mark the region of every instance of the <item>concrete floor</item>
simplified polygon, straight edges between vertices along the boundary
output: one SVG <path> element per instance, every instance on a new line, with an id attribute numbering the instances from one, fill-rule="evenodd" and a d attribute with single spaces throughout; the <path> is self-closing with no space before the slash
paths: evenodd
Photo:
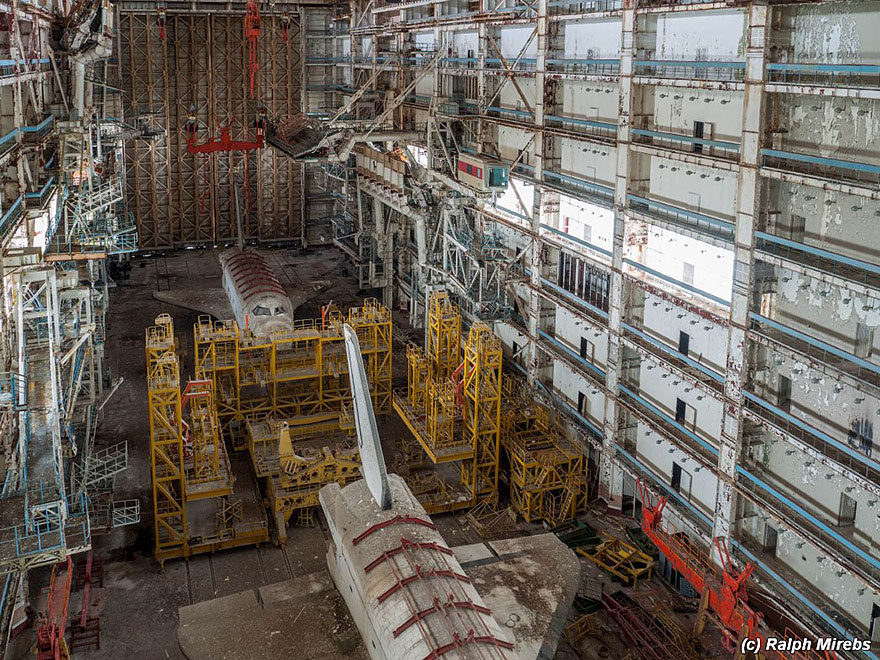
<path id="1" fill-rule="evenodd" d="M 128 440 L 130 468 L 117 478 L 116 499 L 138 498 L 141 503 L 141 523 L 92 538 L 95 554 L 105 560 L 105 587 L 92 591 L 92 611 L 101 615 L 102 645 L 99 651 L 75 651 L 74 658 L 106 659 L 135 658 L 176 660 L 185 658 L 178 641 L 179 607 L 189 616 L 205 616 L 187 606 L 238 594 L 230 601 L 216 601 L 217 613 L 231 604 L 264 586 L 299 580 L 326 571 L 327 538 L 320 515 L 314 528 L 291 528 L 286 548 L 264 545 L 167 562 L 162 572 L 152 558 L 152 515 L 144 344 L 144 333 L 160 312 L 172 314 L 187 376 L 192 370 L 192 326 L 198 314 L 155 301 L 152 290 L 219 286 L 219 269 L 212 251 L 197 250 L 134 259 L 130 280 L 118 284 L 111 292 L 105 363 L 113 378 L 124 377 L 125 381 L 105 408 L 105 418 L 98 432 L 98 448 Z M 341 255 L 332 249 L 305 255 L 280 250 L 272 254 L 279 277 L 291 284 L 312 279 L 332 279 L 333 285 L 296 311 L 297 318 L 318 317 L 320 306 L 333 299 L 343 309 L 359 303 L 364 296 L 355 291 Z M 586 641 L 577 652 L 562 639 L 555 658 L 566 660 L 577 658 L 623 657 L 627 649 L 615 633 L 606 639 Z M 314 643 L 330 649 L 334 628 L 344 627 L 347 613 L 331 603 L 320 612 L 297 623 L 311 631 L 324 627 L 325 638 Z M 481 541 L 462 516 L 442 515 L 434 518 L 450 547 Z M 395 387 L 406 386 L 406 365 L 401 340 L 418 337 L 418 333 L 407 329 L 401 317 L 395 313 Z M 9 658 L 32 658 L 33 630 L 22 633 L 11 646 Z M 32 572 L 30 583 L 32 607 L 38 611 L 40 590 L 48 583 L 48 568 Z M 404 424 L 394 416 L 380 424 L 383 437 L 396 438 L 408 433 Z M 508 526 L 503 535 L 525 535 L 544 531 L 538 526 L 520 522 Z M 263 649 L 230 649 L 229 658 L 263 658 L 271 643 Z M 273 611 L 267 613 L 267 626 L 293 621 Z M 598 576 L 598 569 L 582 557 L 583 576 Z M 72 595 L 70 612 L 79 611 L 80 594 Z M 362 646 L 346 658 L 364 657 Z M 656 577 L 651 586 L 660 587 Z M 386 453 L 389 465 L 394 458 Z"/>

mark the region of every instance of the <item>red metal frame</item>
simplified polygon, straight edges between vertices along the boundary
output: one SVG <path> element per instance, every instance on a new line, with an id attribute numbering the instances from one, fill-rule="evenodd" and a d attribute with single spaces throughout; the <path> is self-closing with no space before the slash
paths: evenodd
<path id="1" fill-rule="evenodd" d="M 514 645 L 503 640 L 490 636 L 478 636 L 471 630 L 469 636 L 463 639 L 458 633 L 453 633 L 453 641 L 448 644 L 433 651 L 422 660 L 433 660 L 442 656 L 458 648 L 471 644 L 489 644 L 503 649 L 514 650 Z"/>
<path id="2" fill-rule="evenodd" d="M 254 94 L 255 82 L 257 78 L 259 69 L 258 52 L 258 43 L 260 31 L 260 12 L 257 0 L 248 0 L 246 7 L 244 30 L 245 39 L 248 43 L 250 96 L 254 98 Z"/>
<path id="3" fill-rule="evenodd" d="M 639 656 L 647 660 L 677 660 L 676 651 L 670 644 L 670 640 L 661 638 L 658 634 L 647 625 L 644 619 L 644 612 L 627 604 L 621 604 L 609 594 L 603 594 L 602 603 L 609 615 L 617 625 L 626 641 L 639 651 Z"/>
<path id="4" fill-rule="evenodd" d="M 371 526 L 358 536 L 353 539 L 353 545 L 356 545 L 375 532 L 392 525 L 401 524 L 414 524 L 419 525 L 433 529 L 437 529 L 435 524 L 427 520 L 415 517 L 400 515 L 394 517 Z"/>
<path id="5" fill-rule="evenodd" d="M 674 569 L 678 572 L 701 594 L 708 589 L 708 606 L 723 625 L 726 638 L 732 643 L 736 643 L 743 634 L 754 639 L 762 616 L 747 605 L 746 582 L 754 570 L 754 564 L 749 563 L 742 572 L 737 572 L 730 559 L 724 539 L 715 539 L 714 544 L 724 565 L 720 584 L 711 573 L 711 566 L 685 544 L 681 543 L 660 528 L 663 511 L 668 501 L 665 497 L 658 497 L 656 505 L 652 505 L 652 498 L 645 484 L 639 479 L 638 486 L 642 502 L 642 526 L 645 533 L 667 558 Z"/>
<path id="6" fill-rule="evenodd" d="M 441 545 L 435 542 L 413 542 L 405 538 L 401 538 L 401 545 L 386 551 L 365 567 L 365 573 L 369 573 L 373 569 L 395 555 L 399 554 L 413 548 L 424 549 L 431 549 L 450 556 L 454 555 L 454 552 L 449 548 Z"/>
<path id="7" fill-rule="evenodd" d="M 37 660 L 60 660 L 66 656 L 65 643 L 65 635 L 73 571 L 72 559 L 68 556 L 65 564 L 56 564 L 52 570 L 49 587 L 44 592 L 44 608 L 40 618 L 40 625 L 37 631 Z M 63 582 L 59 583 L 57 573 L 60 566 L 66 566 L 66 572 Z"/>
<path id="8" fill-rule="evenodd" d="M 465 600 L 455 601 L 453 595 L 449 594 L 447 601 L 443 602 L 439 597 L 435 597 L 432 606 L 414 614 L 394 631 L 393 636 L 396 638 L 411 626 L 430 614 L 436 613 L 440 613 L 448 609 L 466 609 L 478 612 L 484 614 L 491 615 L 491 609 L 476 604 L 471 600 Z"/>
<path id="9" fill-rule="evenodd" d="M 652 504 L 653 499 L 644 482 L 639 478 L 637 485 L 642 504 L 642 529 L 666 557 L 674 569 L 678 572 L 700 593 L 708 592 L 708 607 L 719 621 L 726 639 L 734 651 L 738 650 L 742 639 L 764 639 L 759 629 L 764 616 L 747 604 L 747 581 L 757 567 L 751 561 L 742 570 L 738 572 L 731 559 L 726 539 L 718 537 L 712 540 L 722 564 L 720 580 L 712 565 L 703 558 L 687 543 L 661 529 L 662 514 L 668 502 L 666 497 L 658 497 L 656 504 Z M 831 660 L 838 656 L 833 652 L 824 652 L 823 654 L 809 657 L 822 657 Z M 779 654 L 778 657 L 792 657 Z"/>
<path id="10" fill-rule="evenodd" d="M 186 133 L 187 137 L 187 152 L 193 154 L 202 154 L 237 151 L 249 151 L 259 149 L 264 146 L 263 132 L 258 125 L 254 141 L 240 141 L 232 140 L 230 127 L 218 124 L 220 136 L 210 138 L 206 143 L 196 144 L 195 139 L 197 128 L 195 120 L 191 117 L 187 125 Z"/>
<path id="11" fill-rule="evenodd" d="M 471 583 L 470 578 L 463 574 L 454 571 L 450 569 L 433 569 L 425 570 L 420 566 L 416 566 L 415 573 L 404 578 L 400 578 L 388 589 L 377 597 L 378 602 L 381 603 L 405 586 L 416 581 L 431 577 L 442 577 L 457 580 L 469 584 Z"/>

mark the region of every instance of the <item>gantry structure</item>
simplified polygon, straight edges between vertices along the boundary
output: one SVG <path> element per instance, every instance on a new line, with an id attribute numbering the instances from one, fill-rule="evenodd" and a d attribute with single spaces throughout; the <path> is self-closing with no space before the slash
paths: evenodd
<path id="1" fill-rule="evenodd" d="M 439 512 L 475 506 L 498 507 L 502 500 L 509 502 L 514 511 L 529 521 L 544 521 L 553 526 L 571 520 L 587 506 L 587 459 L 581 448 L 562 434 L 550 420 L 548 412 L 527 395 L 521 382 L 503 374 L 503 353 L 500 339 L 482 321 L 472 324 L 461 344 L 461 313 L 446 291 L 438 290 L 431 294 L 426 334 L 427 353 L 415 345 L 407 346 L 408 389 L 394 393 L 394 409 L 406 424 L 434 469 L 427 473 L 419 467 L 419 458 L 411 459 L 413 470 L 407 478 L 413 491 L 428 511 Z M 457 467 L 458 484 L 452 483 L 448 474 L 440 472 L 447 463 Z M 510 468 L 500 475 L 502 464 Z M 500 488 L 500 480 L 507 484 L 508 489 Z"/>
<path id="2" fill-rule="evenodd" d="M 362 3 L 306 13 L 306 29 L 331 35 L 308 43 L 308 112 L 345 113 L 353 129 L 371 130 L 390 99 L 405 91 L 405 100 L 379 130 L 418 130 L 419 139 L 402 141 L 310 180 L 310 220 L 342 243 L 375 235 L 374 245 L 396 244 L 395 295 L 408 306 L 412 323 L 428 327 L 431 290 L 448 287 L 468 324 L 484 320 L 502 341 L 505 356 L 543 402 L 568 420 L 569 437 L 585 446 L 596 469 L 599 496 L 613 509 L 640 515 L 639 479 L 668 499 L 678 529 L 721 565 L 716 537 L 727 543 L 735 563 L 756 563 L 755 580 L 786 605 L 786 614 L 813 634 L 864 637 L 880 628 L 876 512 L 880 496 L 874 442 L 879 407 L 876 314 L 879 298 L 875 222 L 880 158 L 875 144 L 878 59 L 872 42 L 877 3 L 622 1 L 532 3 L 451 0 L 443 3 Z M 504 161 L 510 168 L 510 186 L 501 192 L 475 189 L 458 169 L 475 159 Z M 407 165 L 403 186 L 378 165 L 402 152 Z M 828 31 L 847 35 L 825 49 Z M 371 259 L 386 269 L 383 252 L 374 251 Z"/>
<path id="3" fill-rule="evenodd" d="M 310 522 L 321 485 L 333 482 L 343 485 L 361 477 L 357 444 L 350 440 L 354 423 L 343 328 L 347 323 L 357 333 L 376 413 L 389 413 L 391 405 L 391 354 L 392 328 L 390 311 L 372 298 L 343 314 L 333 306 L 324 309 L 321 318 L 293 322 L 290 327 L 260 338 L 232 321 L 217 321 L 201 316 L 194 326 L 194 379 L 182 387 L 172 319 L 163 314 L 146 333 L 146 343 L 156 539 L 154 556 L 160 561 L 269 540 L 268 517 L 274 522 L 276 543 L 287 542 L 286 526 L 295 512 L 299 522 Z M 337 436 L 340 441 L 328 444 L 327 437 Z"/>
<path id="4" fill-rule="evenodd" d="M 52 2 L 36 5 L 11 1 L 2 7 L 4 31 L 0 44 L 0 94 L 4 101 L 0 122 L 0 335 L 0 431 L 4 466 L 0 506 L 0 648 L 5 648 L 12 619 L 22 620 L 27 601 L 29 569 L 59 561 L 89 549 L 94 535 L 140 520 L 139 501 L 115 499 L 115 479 L 128 465 L 127 443 L 109 444 L 100 434 L 104 406 L 121 383 L 109 381 L 103 360 L 110 281 L 108 263 L 137 249 L 137 234 L 124 208 L 121 184 L 123 145 L 137 134 L 125 125 L 115 95 L 93 95 L 95 85 L 112 85 L 115 81 L 104 65 L 111 52 L 114 13 L 109 1 L 80 3 Z"/>

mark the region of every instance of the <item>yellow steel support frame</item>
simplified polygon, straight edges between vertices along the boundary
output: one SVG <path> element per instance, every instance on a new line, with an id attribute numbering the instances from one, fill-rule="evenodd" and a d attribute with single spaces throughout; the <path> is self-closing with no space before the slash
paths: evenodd
<path id="1" fill-rule="evenodd" d="M 186 501 L 229 495 L 233 492 L 233 481 L 230 467 L 217 416 L 212 379 L 202 379 L 188 382 L 183 398 L 189 405 L 188 445 L 185 457 L 186 479 Z"/>
<path id="2" fill-rule="evenodd" d="M 417 346 L 410 344 L 406 348 L 406 352 L 408 364 L 408 381 L 407 400 L 410 406 L 414 410 L 422 413 L 426 410 L 427 398 L 428 361 L 424 352 Z"/>
<path id="3" fill-rule="evenodd" d="M 460 449 L 461 441 L 455 438 L 455 393 L 453 383 L 447 379 L 439 382 L 429 380 L 428 384 L 426 424 L 427 438 L 435 456 L 439 456 L 453 452 L 456 448 Z"/>
<path id="4" fill-rule="evenodd" d="M 348 322 L 355 330 L 358 336 L 361 352 L 364 357 L 367 375 L 370 384 L 375 414 L 385 414 L 391 412 L 392 400 L 391 363 L 392 331 L 391 313 L 385 306 L 380 304 L 377 299 L 372 298 L 365 300 L 362 307 L 349 309 Z"/>
<path id="5" fill-rule="evenodd" d="M 502 387 L 502 344 L 485 323 L 476 322 L 471 326 L 464 350 L 463 393 L 463 434 L 472 444 L 475 460 L 462 462 L 462 482 L 470 491 L 473 504 L 483 498 L 498 499 L 499 452 L 501 423 L 500 410 Z"/>
<path id="6" fill-rule="evenodd" d="M 502 444 L 509 457 L 510 471 L 510 496 L 513 507 L 528 521 L 546 520 L 552 527 L 573 519 L 586 503 L 586 473 L 583 453 L 550 425 L 546 411 L 542 408 L 517 406 L 509 409 L 504 416 L 503 423 Z"/>
<path id="7" fill-rule="evenodd" d="M 272 416 L 279 418 L 314 418 L 335 415 L 344 420 L 350 418 L 351 397 L 342 328 L 346 318 L 335 309 L 330 309 L 319 319 L 294 322 L 292 327 L 265 337 L 255 337 L 241 330 L 231 321 L 212 323 L 209 317 L 200 317 L 194 328 L 197 377 L 213 380 L 219 422 L 224 429 L 235 423 Z M 358 333 L 377 414 L 390 412 L 392 399 L 391 384 L 392 368 L 391 352 L 392 324 L 390 311 L 374 299 L 368 299 L 362 307 L 349 310 L 348 321 Z M 243 438 L 236 437 L 241 449 Z"/>
<path id="8" fill-rule="evenodd" d="M 156 320 L 156 325 L 146 330 L 146 351 L 148 382 L 148 402 L 150 426 L 150 446 L 153 492 L 155 535 L 154 557 L 160 562 L 187 554 L 188 544 L 185 500 L 186 495 L 181 410 L 179 364 L 176 354 L 172 320 L 168 314 L 162 314 Z"/>
<path id="9" fill-rule="evenodd" d="M 459 309 L 449 298 L 448 294 L 444 291 L 436 291 L 431 294 L 429 305 L 429 317 L 426 337 L 427 341 L 426 351 L 430 369 L 429 374 L 435 380 L 440 381 L 450 377 L 460 364 L 461 328 L 461 315 Z"/>
<path id="10" fill-rule="evenodd" d="M 239 331 L 235 321 L 223 321 L 213 322 L 210 316 L 199 316 L 198 321 L 194 328 L 195 358 L 195 378 L 213 380 L 216 407 L 219 419 L 234 415 L 239 408 L 237 383 L 238 365 L 238 341 Z"/>

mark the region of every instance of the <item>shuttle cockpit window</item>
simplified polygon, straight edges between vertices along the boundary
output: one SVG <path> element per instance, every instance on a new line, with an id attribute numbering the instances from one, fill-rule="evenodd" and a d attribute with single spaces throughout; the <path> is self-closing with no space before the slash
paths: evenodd
<path id="1" fill-rule="evenodd" d="M 260 305 L 256 305 L 253 309 L 253 314 L 256 316 L 270 316 L 272 311 L 268 308 Z"/>
<path id="2" fill-rule="evenodd" d="M 279 306 L 274 308 L 274 315 L 276 316 L 285 314 L 285 312 L 284 308 Z"/>

